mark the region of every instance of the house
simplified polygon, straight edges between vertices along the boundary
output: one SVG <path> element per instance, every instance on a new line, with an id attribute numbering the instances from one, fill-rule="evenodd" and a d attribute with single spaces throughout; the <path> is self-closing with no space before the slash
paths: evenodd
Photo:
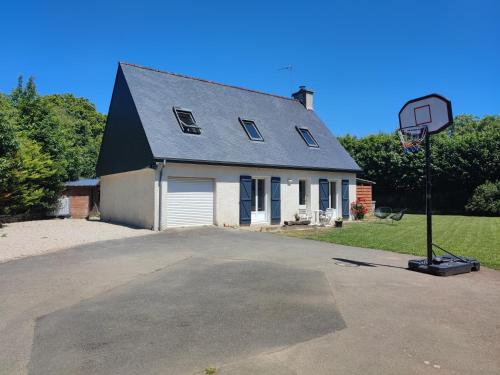
<path id="1" fill-rule="evenodd" d="M 356 175 L 360 168 L 315 113 L 313 106 L 313 92 L 303 86 L 289 98 L 152 69 L 126 63 L 119 63 L 106 126 L 97 165 L 97 174 L 101 179 L 101 219 L 158 230 L 171 227 L 205 225 L 232 226 L 258 224 L 279 224 L 294 217 L 300 208 L 315 210 L 333 208 L 338 216 L 349 218 L 349 204 L 356 199 Z"/>

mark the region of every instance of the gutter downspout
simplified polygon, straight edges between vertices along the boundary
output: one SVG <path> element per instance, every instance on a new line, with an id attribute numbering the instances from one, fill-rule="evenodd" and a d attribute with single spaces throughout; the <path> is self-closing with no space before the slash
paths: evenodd
<path id="1" fill-rule="evenodd" d="M 163 197 L 162 190 L 163 170 L 166 164 L 166 160 L 163 160 L 163 161 L 160 168 L 159 177 L 159 187 L 158 208 L 158 231 L 161 231 L 162 225 L 162 195 Z"/>

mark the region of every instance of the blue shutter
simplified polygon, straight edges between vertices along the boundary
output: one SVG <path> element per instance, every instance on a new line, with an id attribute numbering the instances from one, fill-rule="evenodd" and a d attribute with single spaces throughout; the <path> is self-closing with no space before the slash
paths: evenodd
<path id="1" fill-rule="evenodd" d="M 328 180 L 324 179 L 320 179 L 319 182 L 319 209 L 325 211 L 329 206 L 329 184 Z"/>
<path id="2" fill-rule="evenodd" d="M 341 193 L 342 203 L 342 216 L 345 218 L 349 218 L 349 180 L 342 180 L 342 189 Z"/>
<path id="3" fill-rule="evenodd" d="M 280 177 L 271 177 L 271 224 L 279 224 L 281 221 L 281 210 L 280 187 Z"/>
<path id="4" fill-rule="evenodd" d="M 251 176 L 240 176 L 240 225 L 250 225 L 251 221 L 251 188 L 252 180 Z"/>

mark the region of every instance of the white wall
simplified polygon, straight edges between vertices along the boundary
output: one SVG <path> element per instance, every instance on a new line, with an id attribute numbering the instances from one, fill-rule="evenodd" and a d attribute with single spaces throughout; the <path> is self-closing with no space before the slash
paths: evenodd
<path id="1" fill-rule="evenodd" d="M 128 225 L 151 229 L 155 229 L 155 170 L 147 168 L 142 170 L 103 176 L 101 177 L 100 188 L 100 204 L 101 218 L 106 221 L 110 221 Z"/>
<path id="2" fill-rule="evenodd" d="M 214 210 L 215 224 L 221 226 L 227 225 L 234 226 L 239 225 L 239 203 L 240 175 L 248 175 L 254 177 L 266 177 L 267 206 L 270 207 L 270 177 L 281 177 L 281 221 L 292 220 L 299 207 L 299 187 L 298 182 L 300 178 L 310 181 L 310 192 L 309 201 L 311 210 L 319 210 L 319 179 L 324 178 L 337 181 L 338 202 L 337 202 L 338 216 L 341 216 L 341 206 L 340 195 L 342 179 L 349 179 L 349 197 L 350 203 L 356 199 L 356 187 L 355 174 L 350 173 L 305 171 L 274 169 L 201 165 L 178 163 L 167 163 L 163 171 L 162 186 L 162 229 L 165 228 L 166 219 L 167 191 L 168 177 L 187 177 L 210 178 L 215 179 L 215 197 Z M 159 172 L 157 171 L 155 180 L 159 180 Z M 157 203 L 155 211 L 159 210 Z M 291 185 L 287 183 L 291 178 Z"/>

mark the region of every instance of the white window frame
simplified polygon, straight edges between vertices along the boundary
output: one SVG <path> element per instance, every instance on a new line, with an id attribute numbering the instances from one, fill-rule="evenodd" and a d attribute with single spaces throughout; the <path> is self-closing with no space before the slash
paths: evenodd
<path id="1" fill-rule="evenodd" d="M 264 180 L 264 211 L 255 211 L 251 210 L 251 220 L 250 225 L 255 225 L 268 224 L 270 221 L 270 199 L 271 179 L 266 176 L 252 176 L 252 180 Z M 258 192 L 256 187 L 255 195 L 256 194 L 255 198 L 256 208 L 258 207 Z M 256 181 L 256 186 L 258 184 Z"/>
<path id="2" fill-rule="evenodd" d="M 341 180 L 336 178 L 334 179 L 328 179 L 329 185 L 329 193 L 328 208 L 332 208 L 331 206 L 332 198 L 332 190 L 331 186 L 333 182 L 335 185 L 335 198 L 336 206 L 335 208 L 337 216 L 339 216 L 338 213 L 339 205 L 341 202 L 340 193 L 339 188 L 341 188 Z"/>
<path id="3" fill-rule="evenodd" d="M 299 178 L 298 186 L 299 190 L 299 209 L 306 209 L 311 205 L 309 204 L 310 198 L 309 200 L 311 187 L 310 179 L 308 178 Z M 305 183 L 305 204 L 303 205 L 300 204 L 300 181 L 304 181 Z"/>
<path id="4" fill-rule="evenodd" d="M 264 180 L 264 209 L 263 211 L 258 211 L 258 206 L 259 202 L 258 197 L 258 182 L 256 181 L 255 198 L 255 206 L 257 210 L 255 211 L 250 211 L 253 212 L 266 212 L 267 215 L 268 204 L 267 203 L 268 193 L 267 178 L 265 177 L 252 176 L 252 180 Z"/>

